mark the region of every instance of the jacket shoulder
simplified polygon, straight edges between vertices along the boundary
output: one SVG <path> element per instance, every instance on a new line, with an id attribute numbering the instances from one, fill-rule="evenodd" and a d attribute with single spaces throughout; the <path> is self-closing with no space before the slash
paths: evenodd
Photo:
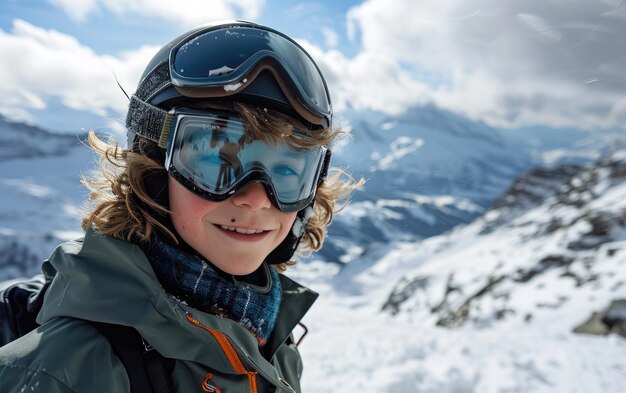
<path id="1" fill-rule="evenodd" d="M 88 392 L 92 393 L 107 392 L 127 392 L 130 388 L 125 369 L 114 353 L 108 341 L 87 321 L 71 318 L 55 318 L 24 336 L 0 348 L 0 392 L 20 392 L 24 386 L 42 391 L 51 392 Z"/>

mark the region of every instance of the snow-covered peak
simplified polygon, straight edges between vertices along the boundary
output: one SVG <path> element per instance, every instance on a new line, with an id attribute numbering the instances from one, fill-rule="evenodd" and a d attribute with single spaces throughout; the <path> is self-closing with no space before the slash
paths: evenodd
<path id="1" fill-rule="evenodd" d="M 622 151 L 612 155 L 577 170 L 569 165 L 552 171 L 550 176 L 534 171 L 520 178 L 512 188 L 525 204 L 506 202 L 488 212 L 484 217 L 465 227 L 458 228 L 446 235 L 427 240 L 410 251 L 405 250 L 404 263 L 419 262 L 420 266 L 401 278 L 386 301 L 385 309 L 404 318 L 426 320 L 445 326 L 506 324 L 521 325 L 540 322 L 563 333 L 571 331 L 594 311 L 599 311 L 618 298 L 626 298 L 626 157 Z M 545 193 L 538 192 L 538 183 L 545 186 Z M 547 178 L 553 182 L 540 183 L 536 180 Z"/>
<path id="2" fill-rule="evenodd" d="M 5 161 L 18 158 L 29 158 L 47 156 L 61 155 L 66 154 L 79 144 L 86 137 L 83 135 L 77 136 L 54 134 L 35 126 L 9 121 L 0 115 L 0 161 Z"/>
<path id="3" fill-rule="evenodd" d="M 489 207 L 495 198 L 509 186 L 511 180 L 531 167 L 532 161 L 528 152 L 508 143 L 500 131 L 485 125 L 433 107 L 416 107 L 399 116 L 389 116 L 371 112 L 358 112 L 345 114 L 355 142 L 342 145 L 334 151 L 333 164 L 347 168 L 355 177 L 367 179 L 365 186 L 354 195 L 353 202 L 331 226 L 329 240 L 322 251 L 327 260 L 347 262 L 381 248 L 388 242 L 400 240 L 413 241 L 441 233 L 461 223 L 467 223 L 479 216 Z"/>

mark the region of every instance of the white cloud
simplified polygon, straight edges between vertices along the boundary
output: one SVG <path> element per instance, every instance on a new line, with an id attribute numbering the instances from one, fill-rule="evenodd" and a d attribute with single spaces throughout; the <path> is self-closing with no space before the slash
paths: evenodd
<path id="1" fill-rule="evenodd" d="M 313 17 L 321 11 L 321 4 L 318 2 L 304 2 L 302 3 L 298 3 L 288 8 L 281 11 L 285 18 L 287 18 L 290 20 L 298 20 L 305 19 Z"/>
<path id="2" fill-rule="evenodd" d="M 329 28 L 322 28 L 322 33 L 324 37 L 326 46 L 330 48 L 333 48 L 337 46 L 339 41 L 339 37 L 337 33 L 333 30 Z"/>
<path id="3" fill-rule="evenodd" d="M 119 16 L 132 15 L 138 15 L 142 17 L 152 17 L 176 23 L 185 28 L 202 24 L 213 20 L 241 18 L 246 19 L 255 19 L 259 16 L 264 5 L 264 0 L 178 0 L 174 2 L 170 0 L 47 0 L 52 4 L 60 8 L 71 18 L 78 21 L 83 21 L 99 10 L 107 10 Z"/>
<path id="4" fill-rule="evenodd" d="M 73 19 L 77 21 L 85 21 L 89 14 L 93 13 L 97 8 L 97 0 L 48 0 L 51 4 L 57 7 L 62 9 Z"/>
<path id="5" fill-rule="evenodd" d="M 394 112 L 420 102 L 433 102 L 443 107 L 497 125 L 543 124 L 587 127 L 620 126 L 625 123 L 626 63 L 623 42 L 626 31 L 626 7 L 621 0 L 601 0 L 567 3 L 538 0 L 481 0 L 469 2 L 460 0 L 425 0 L 418 2 L 395 0 L 369 0 L 350 10 L 347 16 L 349 39 L 360 40 L 361 52 L 350 60 L 333 51 L 325 52 L 317 51 L 316 56 L 324 65 L 339 105 L 351 104 Z"/>
<path id="6" fill-rule="evenodd" d="M 397 65 L 391 58 L 381 57 L 368 52 L 363 52 L 351 60 L 336 50 L 326 52 L 307 41 L 298 41 L 315 59 L 323 72 L 329 86 L 335 111 L 341 111 L 348 108 L 361 109 L 367 108 L 390 113 L 400 113 L 409 105 L 425 103 L 423 96 L 427 88 L 425 84 L 413 79 L 409 73 L 398 70 Z"/>
<path id="7" fill-rule="evenodd" d="M 14 20 L 12 34 L 0 30 L 0 96 L 5 97 L 0 103 L 0 112 L 14 119 L 29 120 L 28 109 L 46 109 L 46 100 L 53 97 L 58 99 L 69 108 L 89 111 L 98 115 L 105 116 L 111 113 L 123 113 L 128 103 L 126 98 L 115 83 L 114 73 L 128 92 L 133 92 L 143 69 L 151 57 L 160 48 L 154 47 L 144 47 L 117 57 L 96 54 L 89 48 L 80 44 L 75 38 L 52 30 L 46 30 L 30 24 L 22 20 Z"/>
<path id="8" fill-rule="evenodd" d="M 336 33 L 329 29 L 322 29 L 326 42 L 302 43 L 319 63 L 329 83 L 336 112 L 349 107 L 359 109 L 366 108 L 397 114 L 411 106 L 431 103 L 495 125 L 512 126 L 534 124 L 595 128 L 626 125 L 626 54 L 623 49 L 623 38 L 626 34 L 626 7 L 621 0 L 599 0 L 573 3 L 566 6 L 540 0 L 479 0 L 470 2 L 459 0 L 423 0 L 419 2 L 396 0 L 369 0 L 350 10 L 347 16 L 349 38 L 360 44 L 360 53 L 350 58 L 332 47 L 337 43 Z M 70 36 L 51 30 L 45 30 L 19 20 L 14 23 L 12 34 L 0 31 L 0 94 L 8 98 L 0 102 L 0 113 L 12 113 L 28 119 L 28 109 L 42 109 L 49 97 L 55 97 L 71 108 L 88 110 L 97 114 L 125 111 L 127 100 L 115 85 L 114 72 L 128 93 L 134 91 L 137 80 L 156 47 L 140 48 L 115 57 L 99 55 Z M 198 24 L 210 10 L 210 16 L 228 18 L 237 13 L 250 17 L 259 14 L 263 3 L 259 0 L 203 1 L 185 3 L 187 7 L 160 0 L 151 1 L 93 0 L 74 10 L 76 18 L 84 18 L 103 8 L 119 14 L 147 13 L 185 24 Z M 49 0 L 69 9 L 74 3 L 70 0 Z"/>

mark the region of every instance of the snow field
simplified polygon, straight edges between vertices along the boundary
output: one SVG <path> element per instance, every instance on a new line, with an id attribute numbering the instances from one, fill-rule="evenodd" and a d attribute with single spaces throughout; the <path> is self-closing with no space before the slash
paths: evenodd
<path id="1" fill-rule="evenodd" d="M 626 365 L 623 361 L 626 351 L 626 340 L 615 336 L 600 337 L 575 334 L 546 326 L 545 322 L 514 326 L 504 324 L 481 328 L 469 327 L 455 330 L 437 327 L 416 320 L 409 321 L 378 312 L 362 296 L 338 295 L 329 285 L 311 283 L 322 295 L 303 321 L 310 330 L 300 348 L 304 360 L 303 391 L 311 393 L 375 391 L 401 393 L 425 392 L 464 393 L 476 392 L 485 393 L 524 392 L 616 393 L 626 391 Z M 562 321 L 554 320 L 553 325 L 562 326 Z"/>

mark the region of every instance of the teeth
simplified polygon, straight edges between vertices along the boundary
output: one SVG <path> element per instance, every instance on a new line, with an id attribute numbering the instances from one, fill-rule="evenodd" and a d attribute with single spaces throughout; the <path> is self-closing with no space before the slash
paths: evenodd
<path id="1" fill-rule="evenodd" d="M 222 229 L 226 230 L 243 234 L 258 234 L 264 232 L 263 230 L 247 229 L 238 228 L 221 225 Z"/>

